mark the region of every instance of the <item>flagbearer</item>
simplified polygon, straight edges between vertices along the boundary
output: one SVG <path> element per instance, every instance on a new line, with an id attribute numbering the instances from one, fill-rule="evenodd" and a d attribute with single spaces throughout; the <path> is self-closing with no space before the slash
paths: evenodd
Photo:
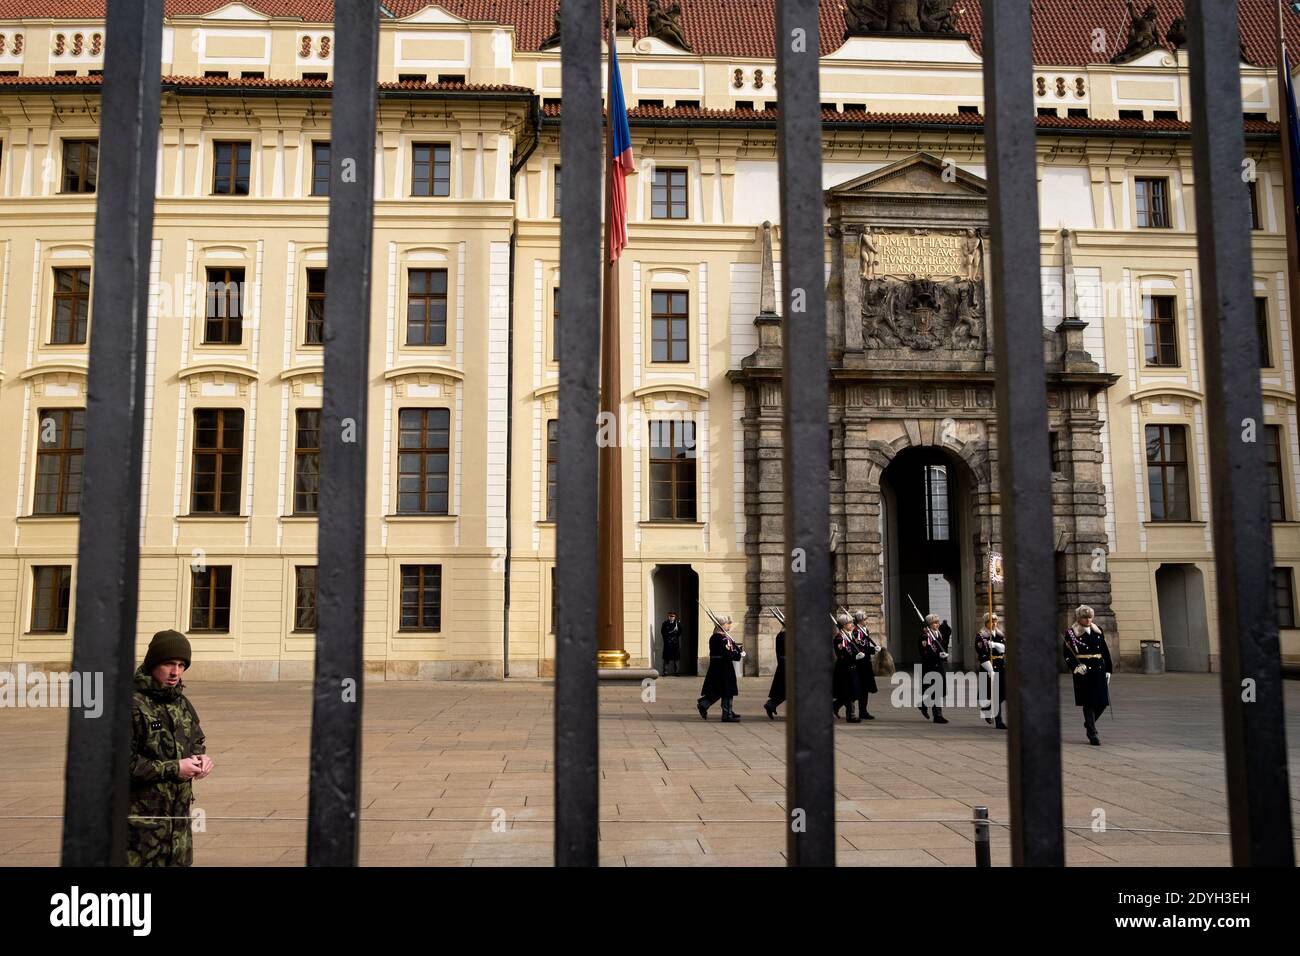
<path id="1" fill-rule="evenodd" d="M 990 701 L 981 701 L 986 723 L 995 723 L 996 729 L 1007 729 L 1003 719 L 1006 698 L 1005 665 L 1005 635 L 998 627 L 998 616 L 994 614 L 985 614 L 985 627 L 978 632 L 975 643 L 975 647 L 981 669 L 996 683 L 998 701 L 995 715 L 989 717 Z"/>
<path id="2" fill-rule="evenodd" d="M 1094 614 L 1092 607 L 1081 605 L 1075 610 L 1076 624 L 1064 632 L 1064 656 L 1073 673 L 1075 703 L 1082 708 L 1085 728 L 1089 744 L 1099 747 L 1100 743 L 1094 722 L 1109 705 L 1108 688 L 1112 671 L 1112 662 L 1103 633 L 1093 622 Z"/>

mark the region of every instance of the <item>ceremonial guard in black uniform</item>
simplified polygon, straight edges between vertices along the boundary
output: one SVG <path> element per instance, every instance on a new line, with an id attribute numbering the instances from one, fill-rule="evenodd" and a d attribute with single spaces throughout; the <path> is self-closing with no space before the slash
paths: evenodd
<path id="1" fill-rule="evenodd" d="M 865 720 L 876 719 L 868 711 L 868 696 L 878 691 L 874 673 L 875 656 L 880 648 L 872 639 L 866 624 L 866 613 L 860 610 L 854 613 L 854 625 L 852 631 L 852 636 L 857 649 L 866 656 L 857 658 L 856 663 L 859 688 L 859 718 Z"/>
<path id="2" fill-rule="evenodd" d="M 922 694 L 931 681 L 927 679 L 929 674 L 938 674 L 937 688 L 938 698 L 934 703 L 934 723 L 945 724 L 949 721 L 942 715 L 942 705 L 947 667 L 949 645 L 940 628 L 940 618 L 933 613 L 925 617 L 925 626 L 920 636 L 920 648 L 922 660 Z M 923 695 L 919 708 L 925 718 L 931 718 Z"/>
<path id="3" fill-rule="evenodd" d="M 833 677 L 834 710 L 837 717 L 840 708 L 844 706 L 847 722 L 852 723 L 861 722 L 854 710 L 855 702 L 860 697 L 857 660 L 866 656 L 853 640 L 849 615 L 841 613 L 835 618 L 837 627 L 833 635 L 833 646 L 835 657 Z"/>
<path id="4" fill-rule="evenodd" d="M 777 664 L 769 691 L 768 699 L 764 705 L 764 709 L 771 720 L 776 718 L 776 710 L 786 699 L 785 654 L 785 631 L 783 627 L 775 637 L 775 649 Z"/>
<path id="5" fill-rule="evenodd" d="M 666 619 L 661 626 L 661 635 L 663 643 L 663 658 L 665 677 L 669 674 L 677 675 L 679 671 L 680 651 L 681 625 L 677 618 L 676 612 L 669 611 Z"/>
<path id="6" fill-rule="evenodd" d="M 722 704 L 722 722 L 738 722 L 741 718 L 732 710 L 732 700 L 738 693 L 738 686 L 733 662 L 741 659 L 744 653 L 728 634 L 733 622 L 729 615 L 723 615 L 718 618 L 718 624 L 709 640 L 710 659 L 702 689 L 702 695 L 697 702 L 697 707 L 702 718 L 707 720 L 708 707 L 721 698 Z"/>
<path id="7" fill-rule="evenodd" d="M 994 718 L 988 715 L 991 702 L 987 700 L 981 701 L 984 718 L 987 723 L 995 723 L 997 729 L 1007 729 L 1003 719 L 1006 697 L 1005 660 L 1005 633 L 998 628 L 998 617 L 994 614 L 985 614 L 985 625 L 976 636 L 975 647 L 981 669 L 997 684 L 997 709 Z"/>
<path id="8" fill-rule="evenodd" d="M 1095 722 L 1109 704 L 1108 686 L 1113 667 L 1103 632 L 1093 623 L 1093 609 L 1087 606 L 1080 606 L 1075 611 L 1076 623 L 1063 634 L 1065 660 L 1073 673 L 1075 703 L 1082 708 L 1086 733 L 1090 745 L 1100 745 Z"/>

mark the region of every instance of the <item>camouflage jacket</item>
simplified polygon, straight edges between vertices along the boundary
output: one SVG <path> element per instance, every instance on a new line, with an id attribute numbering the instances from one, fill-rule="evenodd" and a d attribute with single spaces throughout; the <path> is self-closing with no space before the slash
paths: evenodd
<path id="1" fill-rule="evenodd" d="M 189 866 L 192 861 L 192 841 L 189 814 L 193 794 L 191 781 L 179 779 L 179 762 L 183 758 L 205 753 L 205 740 L 195 708 L 184 695 L 183 682 L 172 688 L 161 687 L 141 668 L 135 672 L 132 716 L 131 795 L 128 847 L 128 866 Z"/>

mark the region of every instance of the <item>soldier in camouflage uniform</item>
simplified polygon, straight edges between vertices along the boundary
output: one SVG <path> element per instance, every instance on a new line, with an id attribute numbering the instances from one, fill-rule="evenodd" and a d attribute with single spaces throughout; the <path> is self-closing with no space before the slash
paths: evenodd
<path id="1" fill-rule="evenodd" d="M 189 816 L 192 799 L 192 780 L 208 776 L 213 762 L 205 753 L 205 740 L 195 708 L 185 696 L 181 676 L 191 663 L 191 646 L 183 634 L 167 629 L 154 635 L 142 666 L 135 672 L 132 720 L 131 793 L 128 845 L 128 866 L 189 866 L 192 862 L 192 836 Z"/>

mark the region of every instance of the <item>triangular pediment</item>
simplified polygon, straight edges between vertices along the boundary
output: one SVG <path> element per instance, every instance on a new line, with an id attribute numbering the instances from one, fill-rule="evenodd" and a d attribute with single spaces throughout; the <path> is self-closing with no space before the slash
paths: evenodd
<path id="1" fill-rule="evenodd" d="M 457 15 L 442 7 L 435 4 L 429 4 L 401 19 L 401 23 L 461 24 L 473 22 Z"/>
<path id="2" fill-rule="evenodd" d="M 266 21 L 272 18 L 266 14 L 258 11 L 238 2 L 233 2 L 202 15 L 200 19 L 209 20 L 240 21 Z"/>
<path id="3" fill-rule="evenodd" d="M 908 194 L 922 194 L 932 196 L 957 196 L 969 198 L 982 198 L 986 196 L 986 181 L 981 177 L 963 170 L 927 152 L 918 152 L 913 155 L 834 187 L 826 191 L 827 201 L 870 196 Z"/>

